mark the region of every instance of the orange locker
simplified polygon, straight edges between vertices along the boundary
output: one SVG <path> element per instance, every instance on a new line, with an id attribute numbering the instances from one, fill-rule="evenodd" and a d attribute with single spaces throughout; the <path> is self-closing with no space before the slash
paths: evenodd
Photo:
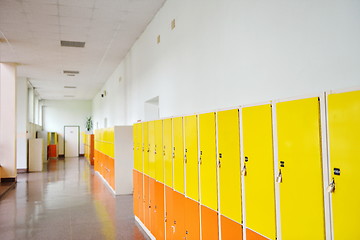
<path id="1" fill-rule="evenodd" d="M 201 217 L 202 221 L 201 223 L 202 235 L 202 239 L 207 240 L 217 240 L 219 239 L 218 228 L 218 216 L 217 212 L 205 206 L 201 206 Z"/>
<path id="2" fill-rule="evenodd" d="M 155 185 L 155 204 L 154 208 L 155 222 L 153 229 L 154 231 L 154 236 L 155 236 L 157 240 L 164 240 L 165 238 L 165 231 L 164 212 L 164 185 L 160 182 L 156 182 Z"/>
<path id="3" fill-rule="evenodd" d="M 138 217 L 139 215 L 139 209 L 138 204 L 139 206 L 139 200 L 138 198 L 139 194 L 138 173 L 136 170 L 133 170 L 133 209 L 134 215 Z"/>
<path id="4" fill-rule="evenodd" d="M 221 217 L 221 239 L 224 240 L 241 240 L 243 239 L 242 232 L 242 225 L 226 217 L 222 216 Z"/>
<path id="5" fill-rule="evenodd" d="M 174 212 L 174 192 L 171 187 L 165 186 L 165 207 L 166 227 L 166 239 L 169 240 L 175 240 L 174 235 L 173 228 L 174 230 L 174 223 L 175 219 Z"/>
<path id="6" fill-rule="evenodd" d="M 138 216 L 141 221 L 144 222 L 144 216 L 143 199 L 143 174 L 139 172 L 138 173 L 138 178 L 137 182 L 138 190 Z"/>
<path id="7" fill-rule="evenodd" d="M 249 240 L 268 240 L 269 238 L 264 237 L 261 235 L 255 232 L 250 229 L 247 228 L 246 231 L 246 239 Z"/>
<path id="8" fill-rule="evenodd" d="M 144 222 L 143 222 L 145 226 L 149 229 L 150 227 L 150 219 L 149 202 L 149 198 L 150 200 L 149 193 L 149 177 L 145 175 L 144 176 L 144 193 L 143 200 L 144 218 Z"/>
<path id="9" fill-rule="evenodd" d="M 174 205 L 174 220 L 173 239 L 175 240 L 184 239 L 185 235 L 185 196 L 182 194 L 178 192 L 174 191 L 173 193 Z"/>
<path id="10" fill-rule="evenodd" d="M 184 237 L 181 239 L 192 240 L 199 240 L 200 238 L 200 220 L 199 203 L 189 198 L 185 198 L 185 239 Z"/>
<path id="11" fill-rule="evenodd" d="M 155 212 L 155 186 L 156 180 L 152 178 L 149 178 L 149 205 L 150 221 L 149 228 L 150 232 L 154 233 L 154 231 L 156 228 L 156 216 L 154 210 Z"/>

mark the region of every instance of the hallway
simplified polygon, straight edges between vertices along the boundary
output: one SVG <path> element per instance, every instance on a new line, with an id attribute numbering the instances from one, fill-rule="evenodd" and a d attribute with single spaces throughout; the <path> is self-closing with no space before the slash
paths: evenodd
<path id="1" fill-rule="evenodd" d="M 145 234 L 136 224 L 133 216 L 132 195 L 114 197 L 103 183 L 99 176 L 95 174 L 84 158 L 67 158 L 58 160 L 57 159 L 49 160 L 47 166 L 48 170 L 40 173 L 20 174 L 18 175 L 16 188 L 7 193 L 0 201 L 0 239 L 8 240 L 15 239 L 34 239 L 38 240 L 63 239 L 94 239 L 98 240 L 103 239 L 109 240 L 113 239 L 136 240 L 148 239 Z"/>

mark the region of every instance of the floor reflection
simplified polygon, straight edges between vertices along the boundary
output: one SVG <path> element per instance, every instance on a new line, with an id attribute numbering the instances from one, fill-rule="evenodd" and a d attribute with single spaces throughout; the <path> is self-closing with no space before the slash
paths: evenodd
<path id="1" fill-rule="evenodd" d="M 67 158 L 65 159 L 50 159 L 46 166 L 47 171 L 41 173 L 19 174 L 16 189 L 9 192 L 0 202 L 0 239 L 109 239 L 139 240 L 148 239 L 135 223 L 132 211 L 132 195 L 114 197 L 93 170 L 83 158 Z"/>

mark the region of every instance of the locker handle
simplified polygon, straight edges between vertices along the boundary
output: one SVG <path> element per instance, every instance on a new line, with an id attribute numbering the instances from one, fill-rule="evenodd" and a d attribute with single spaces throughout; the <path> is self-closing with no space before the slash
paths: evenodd
<path id="1" fill-rule="evenodd" d="M 244 167 L 243 167 L 241 172 L 243 176 L 246 176 L 247 175 L 247 171 L 246 166 L 245 164 Z"/>
<path id="2" fill-rule="evenodd" d="M 276 176 L 276 181 L 277 183 L 281 183 L 282 181 L 282 174 L 280 169 L 277 177 Z"/>
<path id="3" fill-rule="evenodd" d="M 334 177 L 329 185 L 328 184 L 327 191 L 329 193 L 331 193 L 335 191 L 335 182 Z"/>
<path id="4" fill-rule="evenodd" d="M 187 163 L 187 156 L 185 154 L 184 157 L 185 163 Z"/>
<path id="5" fill-rule="evenodd" d="M 202 159 L 200 155 L 199 162 L 200 166 L 202 163 Z"/>
<path id="6" fill-rule="evenodd" d="M 218 160 L 218 167 L 221 168 L 221 162 L 222 161 Z"/>

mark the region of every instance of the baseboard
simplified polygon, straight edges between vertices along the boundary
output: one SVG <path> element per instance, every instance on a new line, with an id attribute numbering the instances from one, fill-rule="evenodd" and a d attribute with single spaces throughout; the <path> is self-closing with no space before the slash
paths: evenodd
<path id="1" fill-rule="evenodd" d="M 16 182 L 16 178 L 1 178 L 1 182 Z"/>
<path id="2" fill-rule="evenodd" d="M 20 169 L 17 169 L 17 173 L 19 174 L 23 173 L 27 173 L 28 171 L 28 169 L 24 168 Z"/>
<path id="3" fill-rule="evenodd" d="M 98 171 L 95 171 L 95 174 L 97 174 L 105 184 L 105 185 L 111 192 L 115 197 L 117 195 L 115 191 L 106 180 Z"/>
<path id="4" fill-rule="evenodd" d="M 152 240 L 156 240 L 156 238 L 152 235 L 150 231 L 141 221 L 136 215 L 135 218 L 135 219 L 140 226 L 150 238 Z"/>

